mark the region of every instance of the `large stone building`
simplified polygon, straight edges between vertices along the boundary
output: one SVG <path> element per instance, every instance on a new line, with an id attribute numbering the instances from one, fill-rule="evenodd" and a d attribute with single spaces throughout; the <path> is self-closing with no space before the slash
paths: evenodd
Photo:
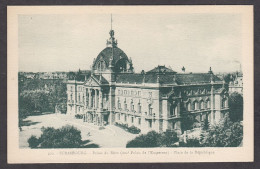
<path id="1" fill-rule="evenodd" d="M 109 41 L 107 40 L 107 47 L 98 54 L 92 65 L 92 70 L 88 72 L 79 72 L 74 75 L 70 75 L 67 84 L 67 114 L 73 116 L 80 114 L 85 122 L 92 123 L 99 125 L 111 125 L 116 122 L 135 126 L 141 129 L 143 133 L 153 130 L 160 132 L 168 130 L 175 130 L 181 132 L 187 129 L 191 122 L 199 125 L 207 119 L 210 123 L 214 123 L 220 120 L 228 110 L 228 99 L 227 86 L 224 82 L 214 75 L 211 69 L 206 73 L 178 73 L 164 66 L 159 66 L 147 72 L 135 73 L 132 61 L 118 46 L 117 42 L 114 37 L 114 31 L 111 29 Z"/>

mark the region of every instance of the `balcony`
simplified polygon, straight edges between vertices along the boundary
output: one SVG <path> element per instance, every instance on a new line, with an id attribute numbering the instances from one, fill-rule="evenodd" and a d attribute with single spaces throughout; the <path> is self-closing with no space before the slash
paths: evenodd
<path id="1" fill-rule="evenodd" d="M 155 119 L 155 113 L 152 114 L 150 113 L 145 112 L 144 115 L 145 118 L 148 119 Z"/>

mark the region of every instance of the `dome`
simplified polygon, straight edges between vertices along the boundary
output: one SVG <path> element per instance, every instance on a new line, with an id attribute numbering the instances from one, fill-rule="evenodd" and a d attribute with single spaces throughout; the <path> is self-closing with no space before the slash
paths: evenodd
<path id="1" fill-rule="evenodd" d="M 93 66 L 95 67 L 99 61 L 105 61 L 106 66 L 108 67 L 110 62 L 110 60 L 114 59 L 113 60 L 113 63 L 116 64 L 120 59 L 124 59 L 128 61 L 129 61 L 127 56 L 124 52 L 124 51 L 117 47 L 111 48 L 113 47 L 107 47 L 100 52 L 95 60 L 94 64 Z M 113 53 L 112 51 L 113 49 Z"/>
<path id="2" fill-rule="evenodd" d="M 107 40 L 107 47 L 101 51 L 98 55 L 96 59 L 95 58 L 93 64 L 92 68 L 94 71 L 95 69 L 98 74 L 98 72 L 102 72 L 109 69 L 115 72 L 131 72 L 133 71 L 132 62 L 127 56 L 124 52 L 124 51 L 117 47 L 117 42 L 114 37 L 114 32 L 112 29 L 110 32 L 110 38 L 111 39 Z"/>

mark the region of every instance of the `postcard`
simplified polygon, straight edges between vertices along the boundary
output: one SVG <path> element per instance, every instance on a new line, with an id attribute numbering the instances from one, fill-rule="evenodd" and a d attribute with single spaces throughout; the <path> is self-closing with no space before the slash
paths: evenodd
<path id="1" fill-rule="evenodd" d="M 8 58 L 8 163 L 80 163 L 187 162 L 253 162 L 254 138 L 254 126 L 253 35 L 253 6 L 199 6 L 193 5 L 179 6 L 169 5 L 167 6 L 8 6 L 7 20 L 8 24 Z"/>

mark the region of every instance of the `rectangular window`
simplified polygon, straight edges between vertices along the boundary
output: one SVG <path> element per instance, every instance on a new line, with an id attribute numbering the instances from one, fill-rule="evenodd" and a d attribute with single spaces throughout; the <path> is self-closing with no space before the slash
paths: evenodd
<path id="1" fill-rule="evenodd" d="M 134 117 L 132 117 L 131 120 L 132 123 L 134 123 Z"/>
<path id="2" fill-rule="evenodd" d="M 138 112 L 141 113 L 141 104 L 139 102 L 138 107 Z"/>
<path id="3" fill-rule="evenodd" d="M 138 119 L 138 124 L 141 125 L 141 118 Z"/>
<path id="4" fill-rule="evenodd" d="M 134 105 L 132 103 L 132 111 L 134 111 Z"/>
<path id="5" fill-rule="evenodd" d="M 149 120 L 149 128 L 152 128 L 152 120 Z"/>
<path id="6" fill-rule="evenodd" d="M 152 111 L 151 104 L 148 105 L 149 115 L 152 115 Z"/>
<path id="7" fill-rule="evenodd" d="M 127 115 L 125 113 L 125 123 L 127 120 Z"/>
<path id="8" fill-rule="evenodd" d="M 120 112 L 118 115 L 118 120 L 120 120 Z"/>

